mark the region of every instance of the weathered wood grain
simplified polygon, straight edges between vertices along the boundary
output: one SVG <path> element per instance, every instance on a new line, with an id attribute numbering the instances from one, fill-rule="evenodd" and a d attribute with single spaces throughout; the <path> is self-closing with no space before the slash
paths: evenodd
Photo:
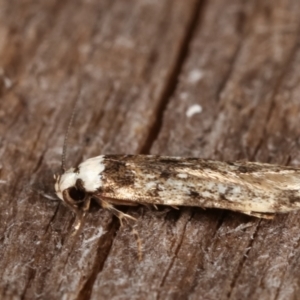
<path id="1" fill-rule="evenodd" d="M 51 299 L 66 298 L 71 299 L 80 297 L 80 293 L 88 293 L 94 277 L 103 266 L 118 227 L 118 222 L 105 212 L 91 213 L 81 236 L 70 237 L 73 219 L 69 211 L 57 202 L 50 201 L 42 195 L 53 196 L 53 173 L 59 170 L 59 162 L 64 133 L 74 101 L 81 88 L 82 94 L 70 142 L 68 162 L 74 163 L 84 156 L 116 152 L 137 153 L 147 141 L 147 136 L 164 101 L 163 97 L 174 76 L 199 4 L 193 1 L 177 1 L 117 1 L 46 1 L 39 3 L 28 1 L 19 7 L 18 2 L 1 2 L 1 64 L 4 72 L 1 108 L 1 159 L 2 163 L 1 222 L 1 298 L 15 297 L 29 299 L 38 298 Z M 5 81 L 12 81 L 12 87 L 5 86 Z"/>
<path id="2" fill-rule="evenodd" d="M 139 262 L 137 240 L 129 225 L 120 228 L 118 221 L 107 212 L 96 208 L 88 215 L 81 233 L 71 236 L 74 216 L 58 202 L 49 199 L 54 197 L 52 173 L 59 171 L 62 143 L 74 100 L 80 95 L 74 126 L 70 136 L 67 163 L 68 167 L 87 157 L 109 153 L 144 153 L 191 156 L 229 160 L 244 159 L 299 165 L 299 117 L 300 113 L 298 64 L 300 59 L 299 39 L 300 5 L 296 0 L 257 1 L 225 0 L 200 1 L 194 0 L 153 1 L 141 0 L 119 1 L 63 1 L 55 0 L 18 2 L 9 0 L 0 2 L 0 155 L 1 159 L 0 180 L 0 253 L 0 299 L 217 299 L 297 299 L 299 291 L 299 213 L 279 216 L 272 221 L 263 221 L 226 211 L 191 209 L 161 209 L 157 211 L 144 208 L 131 208 L 127 211 L 138 219 L 133 226 L 141 238 L 143 259 Z M 188 117 L 186 112 L 194 104 L 201 105 L 202 112 Z"/>

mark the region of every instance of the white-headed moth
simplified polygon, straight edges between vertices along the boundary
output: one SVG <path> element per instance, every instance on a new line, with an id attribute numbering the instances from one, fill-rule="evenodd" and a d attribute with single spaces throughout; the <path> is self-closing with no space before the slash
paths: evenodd
<path id="1" fill-rule="evenodd" d="M 147 155 L 102 155 L 86 160 L 77 166 L 66 171 L 65 163 L 68 135 L 74 118 L 76 105 L 81 93 L 80 89 L 73 109 L 64 142 L 62 157 L 62 175 L 54 176 L 56 194 L 70 209 L 76 213 L 78 223 L 76 227 L 80 226 L 83 217 L 89 209 L 92 198 L 104 208 L 108 209 L 120 219 L 134 219 L 133 217 L 116 209 L 114 205 L 125 205 L 129 206 L 144 205 L 186 206 L 195 207 L 226 209 L 257 217 L 270 219 L 277 213 L 284 213 L 300 209 L 300 168 L 261 163 L 240 161 L 236 162 L 223 162 L 205 159 Z"/>
<path id="2" fill-rule="evenodd" d="M 91 199 L 95 199 L 102 207 L 108 209 L 122 220 L 122 218 L 133 218 L 117 210 L 113 205 L 136 205 L 140 204 L 178 206 L 192 206 L 197 207 L 227 209 L 262 218 L 272 218 L 275 213 L 284 213 L 295 210 L 300 209 L 300 168 L 250 162 L 223 162 L 203 159 L 145 155 L 102 155 L 90 159 L 56 177 L 55 189 L 58 197 L 72 209 L 80 220 L 89 208 Z"/>

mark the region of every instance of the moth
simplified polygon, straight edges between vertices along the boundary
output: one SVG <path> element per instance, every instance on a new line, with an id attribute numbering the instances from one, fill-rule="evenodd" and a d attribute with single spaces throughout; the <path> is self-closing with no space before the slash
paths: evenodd
<path id="1" fill-rule="evenodd" d="M 118 210 L 115 206 L 122 205 L 133 206 L 142 204 L 143 205 L 187 206 L 194 207 L 226 209 L 261 218 L 271 218 L 277 213 L 283 213 L 300 209 L 300 168 L 252 162 L 224 162 L 195 158 L 189 158 L 147 155 L 101 155 L 89 159 L 55 177 L 55 188 L 57 196 L 77 215 L 78 224 L 89 209 L 92 198 L 104 208 L 107 209 L 117 216 L 120 220 L 134 218 Z"/>

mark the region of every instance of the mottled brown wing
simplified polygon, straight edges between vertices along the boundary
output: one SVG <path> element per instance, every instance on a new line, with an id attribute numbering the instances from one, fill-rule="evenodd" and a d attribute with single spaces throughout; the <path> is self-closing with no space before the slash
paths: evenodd
<path id="1" fill-rule="evenodd" d="M 296 168 L 257 163 L 243 162 L 237 162 L 233 163 L 191 158 L 168 157 L 158 156 L 145 156 L 141 155 L 135 156 L 117 156 L 111 155 L 104 158 L 105 169 L 102 174 L 102 187 L 97 195 L 106 198 L 114 199 L 118 202 L 161 205 L 206 207 L 226 209 L 243 212 L 247 214 L 260 213 L 269 213 L 286 212 L 300 208 L 300 170 Z"/>

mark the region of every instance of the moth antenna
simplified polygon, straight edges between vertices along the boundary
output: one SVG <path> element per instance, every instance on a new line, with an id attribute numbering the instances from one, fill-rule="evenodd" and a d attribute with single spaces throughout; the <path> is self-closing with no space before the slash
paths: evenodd
<path id="1" fill-rule="evenodd" d="M 69 135 L 71 130 L 75 115 L 76 111 L 77 104 L 80 97 L 80 90 L 79 93 L 78 93 L 75 101 L 70 119 L 68 125 L 66 133 L 64 139 L 62 156 L 61 161 L 61 169 L 63 173 L 66 171 L 65 161 L 66 161 L 67 148 Z"/>

